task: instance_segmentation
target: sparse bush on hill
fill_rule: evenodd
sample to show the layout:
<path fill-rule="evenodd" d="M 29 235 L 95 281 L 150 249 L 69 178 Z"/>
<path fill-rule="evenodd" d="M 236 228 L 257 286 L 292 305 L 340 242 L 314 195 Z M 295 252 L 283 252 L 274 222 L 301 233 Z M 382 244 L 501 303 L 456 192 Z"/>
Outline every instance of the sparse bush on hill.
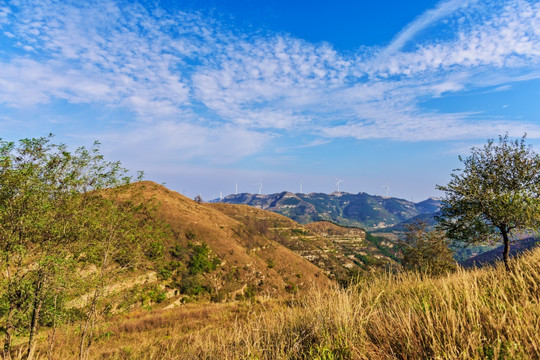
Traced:
<path fill-rule="evenodd" d="M 412 270 L 435 275 L 444 274 L 448 272 L 454 271 L 458 268 L 453 257 L 453 252 L 449 247 L 449 243 L 445 236 L 444 232 L 435 230 L 427 231 L 427 223 L 419 222 L 417 223 L 408 225 L 404 240 L 399 244 L 402 254 L 401 264 L 407 270 Z"/>
<path fill-rule="evenodd" d="M 221 264 L 221 260 L 214 254 L 212 254 L 208 245 L 204 242 L 198 243 L 188 242 L 187 246 L 183 246 L 178 244 L 169 249 L 169 253 L 173 260 L 163 263 L 163 261 L 157 265 L 158 276 L 163 280 L 167 280 L 172 279 L 172 284 L 169 286 L 174 286 L 179 289 L 181 293 L 192 296 L 196 296 L 205 293 L 211 293 L 212 287 L 203 275 L 213 272 Z M 197 237 L 194 232 L 188 230 L 186 233 L 186 238 L 193 240 Z"/>
<path fill-rule="evenodd" d="M 383 237 L 376 236 L 368 232 L 366 232 L 366 240 L 375 245 L 380 252 L 384 255 L 392 259 L 397 261 L 399 259 L 398 258 L 394 252 L 387 247 L 382 244 Z"/>
<path fill-rule="evenodd" d="M 216 269 L 216 266 L 220 264 L 220 260 L 214 256 L 210 256 L 210 250 L 207 244 L 203 242 L 202 244 L 189 244 L 192 251 L 191 257 L 188 268 L 189 269 L 189 273 L 193 275 L 203 273 L 207 273 L 212 271 Z"/>

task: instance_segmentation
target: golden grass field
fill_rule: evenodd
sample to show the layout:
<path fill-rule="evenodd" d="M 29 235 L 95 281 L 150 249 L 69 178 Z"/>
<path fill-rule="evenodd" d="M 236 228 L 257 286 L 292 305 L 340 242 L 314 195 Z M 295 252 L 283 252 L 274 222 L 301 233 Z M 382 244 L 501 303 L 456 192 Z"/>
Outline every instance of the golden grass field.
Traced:
<path fill-rule="evenodd" d="M 193 303 L 166 310 L 141 311 L 107 318 L 99 323 L 90 352 L 90 359 L 540 359 L 540 248 L 512 261 L 512 269 L 509 273 L 501 266 L 459 272 L 436 278 L 412 273 L 392 275 L 382 273 L 367 275 L 346 289 L 336 287 L 323 289 L 315 287 L 300 295 L 286 299 L 259 299 L 253 302 L 244 301 L 214 304 L 210 303 Z M 53 354 L 53 359 L 75 359 L 78 350 L 77 325 L 57 330 Z M 47 334 L 43 333 L 38 358 L 47 358 Z"/>

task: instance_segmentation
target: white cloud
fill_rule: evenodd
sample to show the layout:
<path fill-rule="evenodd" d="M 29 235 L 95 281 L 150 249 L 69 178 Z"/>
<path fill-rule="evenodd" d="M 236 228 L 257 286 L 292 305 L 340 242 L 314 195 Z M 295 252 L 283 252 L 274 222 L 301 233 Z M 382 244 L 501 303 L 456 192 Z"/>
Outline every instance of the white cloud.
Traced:
<path fill-rule="evenodd" d="M 388 74 L 414 76 L 420 73 L 453 69 L 455 67 L 476 68 L 484 66 L 491 66 L 497 68 L 517 68 L 533 64 L 538 65 L 540 54 L 540 4 L 516 0 L 509 2 L 504 6 L 499 8 L 490 7 L 488 3 L 477 11 L 486 11 L 490 16 L 481 23 L 472 23 L 455 33 L 454 39 L 446 41 L 423 44 L 418 44 L 413 52 L 396 52 L 406 41 L 411 40 L 411 35 L 408 31 L 406 36 L 400 37 L 379 55 L 375 58 L 375 62 L 366 64 L 369 71 L 377 72 L 383 76 Z M 450 1 L 442 4 L 457 5 L 461 3 L 466 5 L 467 1 Z M 420 21 L 422 26 L 431 24 L 431 20 L 426 22 Z"/>
<path fill-rule="evenodd" d="M 405 44 L 410 41 L 421 31 L 427 28 L 440 20 L 458 11 L 466 8 L 478 0 L 447 0 L 439 2 L 436 7 L 425 12 L 412 22 L 409 24 L 395 36 L 391 43 L 385 48 L 381 57 L 383 58 L 387 58 L 402 49 Z"/>
<path fill-rule="evenodd" d="M 14 14 L 15 22 L 11 31 L 16 35 L 22 48 L 30 47 L 40 52 L 39 60 L 30 60 L 26 57 L 16 56 L 1 65 L 0 81 L 11 84 L 2 95 L 1 101 L 14 107 L 46 102 L 54 98 L 65 99 L 71 102 L 102 103 L 125 106 L 133 110 L 142 118 L 166 116 L 180 113 L 182 106 L 189 105 L 188 98 L 189 94 L 188 79 L 182 78 L 182 73 L 174 70 L 184 65 L 186 58 L 196 51 L 198 42 L 182 47 L 182 40 L 172 42 L 165 29 L 173 26 L 175 31 L 198 36 L 196 27 L 176 25 L 175 19 L 182 23 L 182 13 L 176 18 L 154 19 L 141 6 L 124 4 L 121 11 L 116 4 L 102 1 L 79 9 L 63 3 L 40 1 Z M 30 87 L 32 96 L 25 96 Z"/>
<path fill-rule="evenodd" d="M 165 157 L 169 154 L 183 158 L 211 157 L 217 152 L 221 157 L 235 159 L 235 154 L 252 154 L 262 150 L 275 134 L 283 131 L 308 133 L 316 140 L 327 141 L 331 137 L 382 138 L 408 141 L 458 139 L 489 136 L 526 129 L 530 137 L 540 136 L 537 124 L 500 119 L 493 121 L 477 113 L 442 113 L 424 109 L 421 105 L 425 100 L 482 87 L 506 88 L 514 82 L 538 78 L 540 59 L 540 4 L 518 0 L 502 2 L 463 0 L 443 1 L 404 28 L 385 49 L 365 49 L 355 54 L 342 54 L 327 44 L 312 44 L 290 36 L 242 34 L 223 23 L 190 12 L 167 13 L 158 8 L 125 2 L 99 1 L 77 7 L 72 3 L 44 0 L 0 9 L 0 26 L 5 37 L 16 37 L 18 50 L 26 48 L 32 53 L 13 52 L 11 57 L 0 60 L 0 105 L 19 108 L 60 100 L 125 108 L 136 114 L 136 121 L 128 119 L 133 128 L 121 143 L 132 148 L 139 141 L 145 141 Z M 447 37 L 443 39 L 423 38 L 422 33 L 436 26 L 446 26 Z"/>
<path fill-rule="evenodd" d="M 246 156 L 252 155 L 263 150 L 268 144 L 271 139 L 271 135 L 248 130 L 244 128 L 230 125 L 219 126 L 210 128 L 201 125 L 170 121 L 161 121 L 150 124 L 141 123 L 133 127 L 103 134 L 95 134 L 109 151 L 124 159 L 137 159 L 138 163 L 149 164 L 154 163 L 173 164 L 185 161 L 198 161 L 215 164 L 232 163 Z"/>

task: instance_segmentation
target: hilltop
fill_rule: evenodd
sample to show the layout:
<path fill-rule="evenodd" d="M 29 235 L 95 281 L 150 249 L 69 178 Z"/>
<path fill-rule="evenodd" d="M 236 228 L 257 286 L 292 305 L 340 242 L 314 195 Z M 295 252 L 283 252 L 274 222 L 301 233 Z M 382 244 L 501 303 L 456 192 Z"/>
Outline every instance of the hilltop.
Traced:
<path fill-rule="evenodd" d="M 416 217 L 431 219 L 440 208 L 440 201 L 432 198 L 416 203 L 398 198 L 375 196 L 364 193 L 352 194 L 344 192 L 335 192 L 330 194 L 318 193 L 304 194 L 300 193 L 283 192 L 274 194 L 264 195 L 244 193 L 235 195 L 230 195 L 218 201 L 225 203 L 238 204 L 244 204 L 284 215 L 302 224 L 317 221 L 324 220 L 343 225 L 361 227 L 370 230 L 385 228 L 396 225 Z"/>
<path fill-rule="evenodd" d="M 187 249 L 190 243 L 205 244 L 220 263 L 216 270 L 206 275 L 206 280 L 211 279 L 220 296 L 228 298 L 249 293 L 272 296 L 278 296 L 294 289 L 304 288 L 311 285 L 323 286 L 329 284 L 329 279 L 323 270 L 312 264 L 270 237 L 265 229 L 258 228 L 256 224 L 242 222 L 207 204 L 199 204 L 192 200 L 153 182 L 146 181 L 132 184 L 133 190 L 145 199 L 154 201 L 157 205 L 156 217 L 167 224 L 175 237 L 166 239 L 163 245 L 165 257 L 176 247 Z"/>

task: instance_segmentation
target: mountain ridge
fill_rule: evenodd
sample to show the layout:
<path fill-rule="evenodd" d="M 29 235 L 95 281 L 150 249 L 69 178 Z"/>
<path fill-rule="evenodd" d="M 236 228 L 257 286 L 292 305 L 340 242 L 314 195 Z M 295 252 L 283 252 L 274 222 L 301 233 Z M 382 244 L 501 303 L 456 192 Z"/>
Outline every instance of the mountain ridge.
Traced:
<path fill-rule="evenodd" d="M 302 224 L 318 221 L 328 221 L 347 226 L 355 226 L 373 230 L 390 227 L 422 214 L 427 214 L 422 217 L 434 216 L 441 206 L 440 200 L 432 197 L 417 203 L 397 198 L 372 195 L 362 192 L 355 194 L 344 192 L 334 192 L 329 194 L 313 192 L 308 194 L 283 191 L 279 193 L 269 194 L 257 194 L 245 193 L 229 195 L 222 199 L 215 199 L 210 202 L 220 202 L 234 204 L 243 204 L 265 210 L 275 212 L 288 217 Z"/>

